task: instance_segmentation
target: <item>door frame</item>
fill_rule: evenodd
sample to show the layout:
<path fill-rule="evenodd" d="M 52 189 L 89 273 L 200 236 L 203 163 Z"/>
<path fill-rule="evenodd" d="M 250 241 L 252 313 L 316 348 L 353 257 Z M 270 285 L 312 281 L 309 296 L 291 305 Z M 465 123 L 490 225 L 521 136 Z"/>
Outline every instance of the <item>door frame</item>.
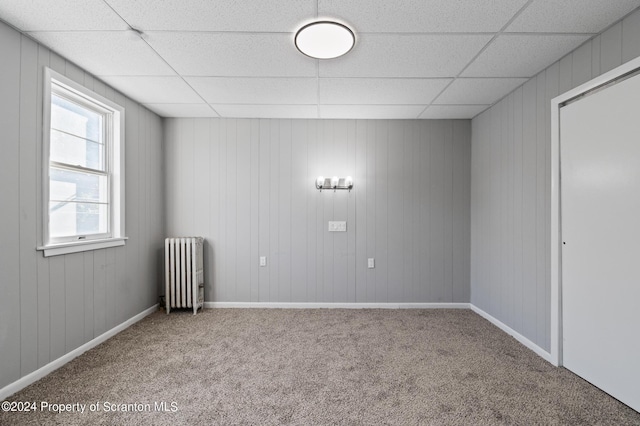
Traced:
<path fill-rule="evenodd" d="M 615 68 L 583 84 L 556 97 L 551 100 L 551 189 L 550 256 L 551 312 L 550 324 L 551 328 L 550 333 L 551 338 L 550 345 L 551 363 L 556 366 L 563 366 L 562 345 L 562 256 L 561 243 L 562 239 L 561 220 L 561 199 L 560 182 L 561 176 L 560 139 L 560 108 L 566 103 L 611 83 L 629 74 L 640 71 L 640 56 Z"/>

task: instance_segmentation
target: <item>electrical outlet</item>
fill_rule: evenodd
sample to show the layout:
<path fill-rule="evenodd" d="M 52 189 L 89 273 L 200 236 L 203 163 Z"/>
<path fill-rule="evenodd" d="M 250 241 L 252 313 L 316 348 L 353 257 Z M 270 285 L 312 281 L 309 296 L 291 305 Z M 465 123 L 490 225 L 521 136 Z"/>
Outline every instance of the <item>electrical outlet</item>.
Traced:
<path fill-rule="evenodd" d="M 329 221 L 328 230 L 330 232 L 346 232 L 346 221 Z"/>
<path fill-rule="evenodd" d="M 260 259 L 260 265 L 261 267 L 265 267 L 267 264 L 267 260 L 266 256 L 261 256 Z"/>
<path fill-rule="evenodd" d="M 375 262 L 374 258 L 368 258 L 368 268 L 374 268 L 375 266 Z"/>

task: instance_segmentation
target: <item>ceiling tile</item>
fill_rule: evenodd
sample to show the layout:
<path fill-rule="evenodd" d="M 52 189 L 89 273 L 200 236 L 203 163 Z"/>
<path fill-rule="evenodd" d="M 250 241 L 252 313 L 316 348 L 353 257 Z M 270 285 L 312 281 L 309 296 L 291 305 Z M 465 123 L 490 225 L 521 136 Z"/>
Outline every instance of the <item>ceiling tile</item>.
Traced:
<path fill-rule="evenodd" d="M 23 31 L 35 31 L 120 30 L 128 29 L 127 24 L 102 0 L 58 0 L 54 1 L 48 0 L 1 0 L 0 5 L 0 18 L 8 22 Z"/>
<path fill-rule="evenodd" d="M 294 46 L 291 34 L 207 33 L 163 32 L 148 32 L 147 40 L 165 60 L 182 75 L 195 76 L 223 76 L 227 77 L 260 76 L 264 77 L 279 76 L 316 77 L 316 61 L 299 53 Z"/>
<path fill-rule="evenodd" d="M 470 119 L 472 118 L 489 107 L 491 105 L 430 105 L 420 117 L 422 119 Z"/>
<path fill-rule="evenodd" d="M 591 0 L 535 0 L 510 24 L 506 31 L 511 32 L 546 32 L 569 33 L 598 33 L 640 5 L 640 0 L 619 0 L 613 1 Z"/>
<path fill-rule="evenodd" d="M 211 106 L 223 117 L 238 118 L 317 118 L 317 105 L 235 105 L 227 104 L 225 105 L 215 104 Z"/>
<path fill-rule="evenodd" d="M 210 106 L 206 104 L 184 104 L 162 103 L 143 104 L 152 111 L 163 117 L 183 117 L 187 118 L 194 117 L 219 117 Z"/>
<path fill-rule="evenodd" d="M 429 104 L 452 79 L 398 79 L 388 78 L 384 79 L 376 78 L 320 78 L 320 102 L 326 104 L 400 104 L 404 105 L 417 104 Z"/>
<path fill-rule="evenodd" d="M 318 0 L 319 17 L 335 17 L 343 19 L 359 32 L 498 32 L 526 2 L 526 0 L 389 0 L 378 2 L 374 5 L 365 4 L 360 0 Z"/>
<path fill-rule="evenodd" d="M 320 105 L 320 118 L 351 119 L 416 119 L 426 105 Z"/>
<path fill-rule="evenodd" d="M 110 75 L 176 75 L 171 69 L 147 44 L 131 31 L 116 31 L 114 32 L 42 32 L 28 33 L 34 38 L 63 56 L 97 76 Z"/>
<path fill-rule="evenodd" d="M 234 0 L 190 0 L 186 2 L 182 0 L 164 0 L 160 3 L 156 0 L 108 0 L 109 4 L 133 26 L 145 30 L 196 31 L 232 31 L 255 32 L 290 32 L 295 31 L 303 19 L 316 16 L 316 0 L 265 0 L 255 1 L 250 3 Z"/>
<path fill-rule="evenodd" d="M 589 36 L 571 35 L 533 35 L 510 34 L 497 37 L 488 47 L 461 75 L 465 77 L 531 77 L 578 46 L 589 38 Z"/>
<path fill-rule="evenodd" d="M 482 48 L 491 39 L 491 35 L 427 35 L 405 34 L 365 34 L 358 38 L 356 45 L 349 54 L 331 61 L 320 61 L 320 77 L 452 77 L 457 75 L 463 68 Z"/>
<path fill-rule="evenodd" d="M 216 77 L 186 77 L 189 83 L 208 103 L 231 104 L 313 104 L 317 103 L 317 78 L 238 78 Z"/>
<path fill-rule="evenodd" d="M 203 101 L 192 88 L 179 77 L 175 76 L 107 76 L 102 78 L 102 80 L 116 89 L 126 94 L 133 99 L 141 103 L 199 103 Z"/>
<path fill-rule="evenodd" d="M 436 104 L 492 104 L 528 80 L 527 78 L 458 78 L 433 102 Z"/>

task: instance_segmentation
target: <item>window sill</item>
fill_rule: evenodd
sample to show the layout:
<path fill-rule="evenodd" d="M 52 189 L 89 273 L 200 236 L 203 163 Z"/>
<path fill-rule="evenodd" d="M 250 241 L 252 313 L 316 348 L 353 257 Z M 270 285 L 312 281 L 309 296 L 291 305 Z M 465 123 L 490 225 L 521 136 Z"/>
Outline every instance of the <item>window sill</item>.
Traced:
<path fill-rule="evenodd" d="M 87 251 L 95 250 L 125 245 L 125 241 L 129 238 L 125 237 L 117 237 L 119 238 L 114 238 L 65 243 L 48 245 L 48 246 L 37 247 L 37 251 L 43 251 L 44 257 L 54 256 Z"/>

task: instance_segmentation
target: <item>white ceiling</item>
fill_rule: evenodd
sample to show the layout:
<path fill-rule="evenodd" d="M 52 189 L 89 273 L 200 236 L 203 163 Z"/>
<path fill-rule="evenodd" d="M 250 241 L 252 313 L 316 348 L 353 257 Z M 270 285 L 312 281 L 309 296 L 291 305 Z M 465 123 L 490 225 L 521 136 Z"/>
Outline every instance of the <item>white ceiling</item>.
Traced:
<path fill-rule="evenodd" d="M 256 0 L 252 2 L 233 0 L 0 0 L 0 18 L 72 61 L 164 117 L 359 118 L 472 118 L 541 70 L 639 6 L 640 0 Z M 292 36 L 299 27 L 317 18 L 331 18 L 347 24 L 356 32 L 357 44 L 347 56 L 331 60 L 313 60 L 295 50 Z M 141 29 L 144 34 L 141 38 L 129 28 Z"/>

